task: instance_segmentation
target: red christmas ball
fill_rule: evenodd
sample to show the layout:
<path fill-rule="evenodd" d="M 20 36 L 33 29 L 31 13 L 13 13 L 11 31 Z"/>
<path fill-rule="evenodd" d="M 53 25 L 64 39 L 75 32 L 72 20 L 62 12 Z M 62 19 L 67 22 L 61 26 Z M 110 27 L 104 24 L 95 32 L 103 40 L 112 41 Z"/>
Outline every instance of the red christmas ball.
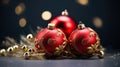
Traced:
<path fill-rule="evenodd" d="M 35 46 L 38 52 L 41 51 L 43 51 L 47 53 L 48 54 L 53 55 L 57 50 L 55 49 L 57 49 L 61 46 L 65 46 L 64 42 L 65 43 L 66 43 L 65 40 L 66 42 L 66 37 L 64 33 L 59 29 L 54 27 L 54 24 L 48 24 L 48 28 L 46 28 L 40 31 L 36 36 L 36 41 Z"/>
<path fill-rule="evenodd" d="M 76 29 L 76 25 L 74 20 L 70 17 L 66 15 L 62 15 L 55 17 L 50 23 L 56 24 L 55 25 L 56 27 L 61 29 L 66 35 L 66 37 L 70 37 L 69 36 L 72 32 L 72 31 Z"/>
<path fill-rule="evenodd" d="M 44 35 L 44 34 L 48 32 L 48 29 L 46 28 L 44 29 L 43 29 L 39 32 L 37 34 L 35 38 L 35 47 L 37 52 L 44 52 L 44 51 L 40 43 L 40 41 Z"/>
<path fill-rule="evenodd" d="M 77 54 L 77 55 L 81 55 L 89 57 L 99 52 L 100 46 L 100 40 L 97 33 L 95 31 L 88 27 L 85 27 L 85 25 L 81 23 L 78 25 L 78 28 L 72 32 L 69 38 L 69 40 L 71 44 L 70 44 L 73 48 L 76 52 L 77 50 L 77 53 L 75 52 L 73 52 Z"/>

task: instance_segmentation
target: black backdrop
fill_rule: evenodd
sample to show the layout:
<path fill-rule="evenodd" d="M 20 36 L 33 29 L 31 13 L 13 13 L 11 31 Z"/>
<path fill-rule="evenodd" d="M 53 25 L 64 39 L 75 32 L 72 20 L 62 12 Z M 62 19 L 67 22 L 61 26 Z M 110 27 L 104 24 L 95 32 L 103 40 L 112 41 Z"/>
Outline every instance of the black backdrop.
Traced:
<path fill-rule="evenodd" d="M 70 16 L 77 22 L 81 21 L 80 20 L 88 26 L 94 29 L 100 36 L 102 45 L 107 48 L 109 48 L 120 49 L 120 40 L 119 42 L 120 34 L 119 28 L 120 26 L 120 16 L 119 3 L 118 1 L 120 0 L 89 0 L 89 4 L 87 6 L 83 6 L 75 2 L 75 0 L 10 0 L 9 4 L 2 4 L 4 3 L 0 2 L 0 44 L 3 41 L 6 36 L 9 36 L 15 38 L 17 40 L 19 40 L 19 35 L 22 34 L 26 35 L 26 34 L 30 33 L 30 28 L 33 28 L 31 29 L 36 30 L 36 26 L 42 26 L 43 28 L 47 26 L 48 22 L 50 22 L 50 20 L 46 21 L 45 22 L 42 18 L 41 20 L 41 14 L 43 11 L 48 10 L 52 12 L 52 18 L 54 18 L 56 16 L 60 15 L 62 10 L 67 9 L 68 11 Z M 25 12 L 20 15 L 19 16 L 15 14 L 15 7 L 20 3 L 24 3 L 26 7 Z M 96 16 L 100 17 L 103 21 L 103 25 L 102 28 L 97 28 L 93 25 L 92 21 L 93 17 L 97 17 Z M 27 22 L 27 25 L 23 28 L 20 27 L 18 23 L 19 19 L 23 17 L 26 18 Z"/>

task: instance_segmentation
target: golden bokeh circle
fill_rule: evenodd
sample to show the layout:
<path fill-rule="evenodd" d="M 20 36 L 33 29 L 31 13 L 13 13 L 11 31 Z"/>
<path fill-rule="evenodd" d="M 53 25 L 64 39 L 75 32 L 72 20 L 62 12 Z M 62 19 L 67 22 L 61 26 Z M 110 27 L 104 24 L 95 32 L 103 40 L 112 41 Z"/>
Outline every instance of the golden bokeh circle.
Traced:
<path fill-rule="evenodd" d="M 97 17 L 94 17 L 93 19 L 93 23 L 95 27 L 100 28 L 103 26 L 103 22 L 101 18 Z"/>
<path fill-rule="evenodd" d="M 89 1 L 90 0 L 77 0 L 78 3 L 82 5 L 88 5 Z"/>
<path fill-rule="evenodd" d="M 9 4 L 10 0 L 2 0 L 2 3 L 5 4 Z"/>
<path fill-rule="evenodd" d="M 51 12 L 49 11 L 44 11 L 41 16 L 43 20 L 50 20 L 52 16 Z"/>
<path fill-rule="evenodd" d="M 19 21 L 19 26 L 21 27 L 25 27 L 27 23 L 26 19 L 25 18 L 21 18 Z"/>
<path fill-rule="evenodd" d="M 25 4 L 24 3 L 20 3 L 17 7 L 16 5 L 15 12 L 18 16 L 19 15 L 23 13 L 25 9 Z"/>

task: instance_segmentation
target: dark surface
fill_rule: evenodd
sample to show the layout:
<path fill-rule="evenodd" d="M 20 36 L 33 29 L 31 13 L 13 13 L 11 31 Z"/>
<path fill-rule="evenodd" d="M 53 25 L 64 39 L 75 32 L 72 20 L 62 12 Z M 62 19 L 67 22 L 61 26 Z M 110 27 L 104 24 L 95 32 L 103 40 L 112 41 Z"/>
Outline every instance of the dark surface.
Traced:
<path fill-rule="evenodd" d="M 8 57 L 0 57 L 0 67 L 120 67 L 120 54 L 119 53 L 117 54 L 108 54 L 108 52 L 104 59 L 99 59 L 95 57 L 88 59 L 68 59 L 54 60 L 25 60 L 21 58 L 17 58 L 13 57 L 12 58 Z"/>

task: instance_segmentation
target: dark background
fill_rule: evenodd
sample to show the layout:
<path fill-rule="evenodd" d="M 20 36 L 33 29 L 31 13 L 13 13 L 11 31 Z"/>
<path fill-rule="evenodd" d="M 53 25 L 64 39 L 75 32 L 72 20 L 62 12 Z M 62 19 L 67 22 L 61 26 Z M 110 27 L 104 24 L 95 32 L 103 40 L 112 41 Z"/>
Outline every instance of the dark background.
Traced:
<path fill-rule="evenodd" d="M 0 43 L 3 41 L 6 36 L 9 36 L 14 38 L 19 41 L 19 38 L 20 34 L 28 35 L 26 34 L 30 33 L 30 29 L 36 30 L 36 26 L 42 26 L 44 29 L 50 21 L 51 20 L 45 21 L 41 18 L 41 13 L 46 10 L 52 12 L 52 18 L 54 18 L 56 16 L 61 15 L 61 12 L 65 9 L 67 9 L 69 13 L 69 16 L 73 18 L 76 22 L 76 23 L 80 21 L 80 20 L 84 22 L 82 23 L 85 23 L 85 25 L 90 27 L 94 29 L 99 35 L 101 39 L 101 42 L 104 47 L 108 49 L 110 48 L 115 49 L 120 49 L 120 33 L 119 29 L 120 25 L 120 19 L 119 0 L 89 0 L 89 4 L 86 6 L 81 5 L 79 4 L 74 0 L 10 0 L 9 4 L 2 4 L 4 3 L 0 2 Z M 20 15 L 19 16 L 15 14 L 15 7 L 20 3 L 24 3 L 26 7 L 25 12 Z M 101 28 L 97 28 L 93 25 L 92 21 L 93 17 L 95 17 L 97 16 L 101 18 L 103 22 L 103 26 Z M 27 25 L 23 28 L 20 27 L 18 22 L 21 17 L 22 19 L 22 17 L 26 18 L 27 22 Z"/>

